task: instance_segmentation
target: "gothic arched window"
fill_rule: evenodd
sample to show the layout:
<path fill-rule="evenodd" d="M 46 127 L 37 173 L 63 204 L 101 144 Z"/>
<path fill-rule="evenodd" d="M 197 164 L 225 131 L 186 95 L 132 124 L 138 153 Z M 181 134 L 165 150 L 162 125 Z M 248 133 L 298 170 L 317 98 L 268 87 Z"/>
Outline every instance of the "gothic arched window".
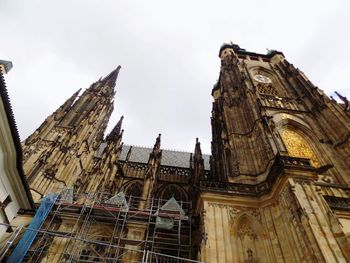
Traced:
<path fill-rule="evenodd" d="M 180 201 L 187 202 L 188 200 L 187 194 L 182 189 L 175 185 L 169 185 L 163 190 L 161 195 L 160 197 L 161 199 L 168 200 L 172 197 L 176 198 L 175 199 L 175 200 Z"/>
<path fill-rule="evenodd" d="M 282 130 L 281 135 L 283 141 L 287 149 L 288 153 L 289 156 L 294 157 L 305 158 L 310 159 L 312 165 L 316 167 L 320 166 L 318 159 L 315 153 L 309 143 L 305 138 L 305 136 L 303 136 L 299 133 L 291 129 L 287 128 L 287 129 Z"/>
<path fill-rule="evenodd" d="M 142 188 L 143 188 L 141 183 L 139 182 L 135 182 L 137 183 L 133 183 L 128 186 L 125 192 L 126 197 L 127 196 L 140 197 L 142 194 Z"/>
<path fill-rule="evenodd" d="M 136 182 L 129 184 L 125 191 L 126 199 L 129 205 L 130 206 L 136 208 L 138 207 L 140 203 L 143 190 L 143 185 L 139 182 Z"/>

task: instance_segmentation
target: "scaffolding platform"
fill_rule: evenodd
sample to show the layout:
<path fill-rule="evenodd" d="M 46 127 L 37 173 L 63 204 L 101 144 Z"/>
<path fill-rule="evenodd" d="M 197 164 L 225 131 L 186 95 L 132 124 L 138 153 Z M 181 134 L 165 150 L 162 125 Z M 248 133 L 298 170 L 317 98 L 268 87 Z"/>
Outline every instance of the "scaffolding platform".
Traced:
<path fill-rule="evenodd" d="M 194 257 L 191 241 L 191 203 L 178 201 L 173 198 L 165 200 L 155 198 L 143 199 L 139 197 L 129 196 L 120 193 L 114 197 L 107 193 L 88 193 L 71 196 L 65 192 L 56 199 L 45 221 L 38 231 L 36 238 L 24 258 L 24 262 L 162 262 L 166 263 L 185 262 L 199 262 L 190 259 Z"/>

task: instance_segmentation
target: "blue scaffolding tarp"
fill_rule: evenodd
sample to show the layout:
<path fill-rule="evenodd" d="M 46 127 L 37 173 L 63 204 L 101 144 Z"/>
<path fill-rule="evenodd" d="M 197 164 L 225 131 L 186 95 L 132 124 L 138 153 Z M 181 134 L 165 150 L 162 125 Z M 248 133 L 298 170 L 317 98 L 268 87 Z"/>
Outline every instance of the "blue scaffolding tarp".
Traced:
<path fill-rule="evenodd" d="M 33 242 L 41 226 L 45 220 L 57 198 L 57 194 L 51 194 L 45 197 L 44 197 L 40 204 L 32 221 L 28 228 L 23 235 L 7 262 L 10 263 L 18 263 L 22 261 Z"/>

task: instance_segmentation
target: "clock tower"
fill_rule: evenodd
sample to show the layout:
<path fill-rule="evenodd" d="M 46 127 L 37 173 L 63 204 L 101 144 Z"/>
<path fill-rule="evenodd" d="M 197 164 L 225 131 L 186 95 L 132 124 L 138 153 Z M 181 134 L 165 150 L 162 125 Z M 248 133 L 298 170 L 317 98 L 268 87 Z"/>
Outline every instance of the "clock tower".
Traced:
<path fill-rule="evenodd" d="M 201 259 L 206 262 L 346 262 L 350 257 L 349 229 L 350 223 L 349 174 L 350 130 L 349 113 L 344 106 L 329 98 L 305 76 L 303 72 L 296 68 L 286 60 L 282 52 L 271 50 L 266 54 L 260 54 L 247 51 L 232 43 L 222 45 L 219 54 L 221 65 L 219 79 L 212 91 L 213 100 L 212 115 L 212 142 L 211 175 L 201 182 L 201 194 L 199 208 L 202 212 L 202 230 Z"/>

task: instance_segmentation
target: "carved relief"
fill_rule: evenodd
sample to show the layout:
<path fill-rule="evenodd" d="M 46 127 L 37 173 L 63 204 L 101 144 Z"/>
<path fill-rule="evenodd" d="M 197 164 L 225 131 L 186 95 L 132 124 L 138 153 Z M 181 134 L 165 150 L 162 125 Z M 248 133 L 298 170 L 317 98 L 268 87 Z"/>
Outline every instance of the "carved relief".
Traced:
<path fill-rule="evenodd" d="M 249 247 L 247 250 L 247 259 L 243 262 L 246 263 L 258 263 L 258 261 L 254 258 L 253 253 L 253 252 Z"/>
<path fill-rule="evenodd" d="M 258 262 L 258 258 L 268 258 L 265 248 L 270 245 L 266 241 L 266 236 L 264 233 L 262 226 L 253 216 L 249 215 L 244 212 L 242 215 L 237 218 L 235 224 L 233 225 L 234 229 L 234 234 L 235 246 L 237 249 L 238 256 L 241 260 L 241 262 L 247 262 L 249 263 Z M 256 254 L 256 257 L 252 256 Z"/>
<path fill-rule="evenodd" d="M 255 240 L 257 239 L 257 235 L 255 231 L 252 228 L 249 222 L 250 221 L 244 221 L 246 222 L 242 222 L 242 223 L 239 227 L 238 231 L 237 232 L 238 237 L 242 240 L 246 237 L 244 236 L 248 236 L 250 239 Z"/>

